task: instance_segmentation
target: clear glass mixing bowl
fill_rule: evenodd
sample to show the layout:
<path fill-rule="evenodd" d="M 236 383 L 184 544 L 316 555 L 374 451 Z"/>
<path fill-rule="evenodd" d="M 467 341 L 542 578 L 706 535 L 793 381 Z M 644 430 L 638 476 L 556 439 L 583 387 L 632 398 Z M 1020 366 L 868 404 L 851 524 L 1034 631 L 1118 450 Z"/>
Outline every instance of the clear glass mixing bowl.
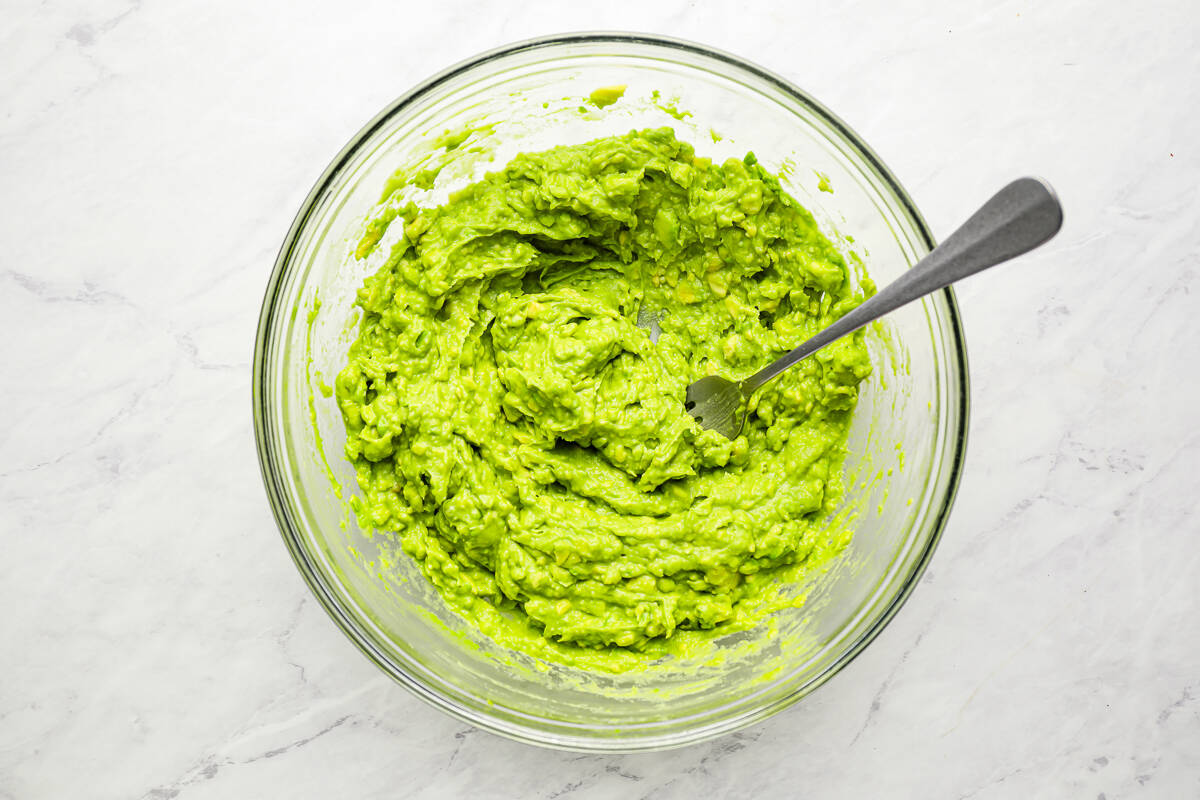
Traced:
<path fill-rule="evenodd" d="M 329 165 L 298 213 L 275 264 L 261 312 L 253 369 L 253 400 L 258 450 L 268 495 L 286 544 L 314 594 L 347 636 L 387 674 L 427 702 L 482 728 L 536 744 L 581 750 L 626 751 L 662 748 L 708 739 L 765 718 L 802 698 L 837 672 L 870 642 L 903 604 L 930 559 L 950 510 L 963 463 L 968 406 L 966 353 L 956 305 L 949 289 L 897 312 L 867 334 L 875 372 L 862 389 L 846 460 L 846 512 L 856 513 L 854 539 L 837 564 L 800 587 L 808 603 L 732 640 L 758 639 L 756 656 L 656 672 L 605 676 L 586 675 L 501 649 L 451 612 L 407 557 L 387 563 L 380 536 L 365 535 L 345 505 L 357 489 L 341 450 L 345 434 L 335 403 L 320 390 L 338 373 L 355 333 L 354 292 L 378 262 L 350 256 L 390 174 L 399 166 L 447 160 L 424 199 L 430 203 L 521 152 L 647 127 L 672 126 L 702 154 L 722 159 L 752 150 L 844 249 L 858 254 L 879 286 L 891 281 L 932 248 L 932 236 L 909 197 L 875 154 L 838 118 L 789 82 L 740 59 L 693 44 L 643 35 L 581 33 L 515 44 L 459 64 L 406 93 L 366 125 Z M 623 100 L 602 110 L 583 101 L 595 88 L 617 84 L 628 85 Z"/>

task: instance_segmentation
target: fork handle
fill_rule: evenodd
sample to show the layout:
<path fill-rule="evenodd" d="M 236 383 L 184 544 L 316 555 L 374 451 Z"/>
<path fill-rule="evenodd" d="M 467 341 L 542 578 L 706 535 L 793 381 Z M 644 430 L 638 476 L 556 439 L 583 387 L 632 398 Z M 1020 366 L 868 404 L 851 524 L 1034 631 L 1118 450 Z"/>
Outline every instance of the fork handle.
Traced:
<path fill-rule="evenodd" d="M 801 345 L 743 381 L 742 392 L 747 397 L 768 381 L 821 348 L 900 307 L 976 273 L 1030 251 L 1053 237 L 1062 225 L 1063 213 L 1054 190 L 1040 178 L 1024 177 L 1014 181 L 999 191 L 941 244 L 895 281 Z"/>

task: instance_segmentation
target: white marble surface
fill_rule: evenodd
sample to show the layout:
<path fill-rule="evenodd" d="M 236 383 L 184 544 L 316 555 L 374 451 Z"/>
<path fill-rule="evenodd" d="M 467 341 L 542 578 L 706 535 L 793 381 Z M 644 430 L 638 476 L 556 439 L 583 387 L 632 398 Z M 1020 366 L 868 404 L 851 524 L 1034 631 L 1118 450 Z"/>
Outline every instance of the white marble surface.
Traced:
<path fill-rule="evenodd" d="M 9 0 L 0 35 L 0 508 L 0 798 L 458 797 L 591 798 L 614 797 L 1200 797 L 1200 430 L 1195 409 L 1200 390 L 1200 8 L 1193 2 L 884 0 L 842 3 L 605 2 L 342 4 Z M 876 146 L 943 236 L 973 204 L 1013 175 L 1032 170 L 1054 181 L 1068 210 L 1063 234 L 1034 257 L 961 287 L 975 386 L 967 475 L 941 549 L 910 603 L 868 651 L 816 695 L 766 723 L 710 744 L 653 756 L 594 757 L 546 752 L 475 731 L 427 707 L 375 672 L 312 601 L 279 541 L 258 477 L 249 412 L 249 359 L 261 295 L 282 235 L 318 172 L 367 117 L 419 79 L 476 51 L 530 35 L 587 28 L 638 28 L 691 38 L 749 56 L 814 92 Z"/>

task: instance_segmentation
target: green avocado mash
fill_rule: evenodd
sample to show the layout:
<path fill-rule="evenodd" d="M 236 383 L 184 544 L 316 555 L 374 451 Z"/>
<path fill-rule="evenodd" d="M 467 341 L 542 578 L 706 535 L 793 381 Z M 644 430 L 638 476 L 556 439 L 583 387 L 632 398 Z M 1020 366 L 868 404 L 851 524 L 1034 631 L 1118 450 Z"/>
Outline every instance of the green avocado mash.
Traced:
<path fill-rule="evenodd" d="M 386 262 L 358 291 L 362 325 L 335 387 L 347 431 L 346 451 L 363 494 L 352 502 L 362 526 L 390 532 L 452 606 L 469 619 L 502 618 L 527 641 L 550 641 L 556 653 L 583 652 L 597 669 L 637 655 L 644 663 L 675 651 L 671 642 L 706 640 L 756 623 L 777 607 L 802 600 L 787 593 L 797 577 L 830 561 L 847 541 L 827 524 L 839 497 L 844 444 L 859 385 L 871 369 L 861 332 L 835 343 L 765 387 L 753 400 L 744 434 L 734 442 L 700 428 L 684 409 L 685 386 L 707 373 L 741 378 L 785 352 L 861 302 L 871 283 L 857 289 L 845 261 L 810 217 L 750 155 L 715 166 L 663 128 L 525 154 L 434 208 L 405 207 L 391 221 L 405 230 Z M 656 343 L 636 323 L 642 307 L 658 313 L 661 333 Z M 379 224 L 369 228 L 358 255 L 378 246 Z"/>
<path fill-rule="evenodd" d="M 623 96 L 626 89 L 626 84 L 617 85 L 602 87 L 595 90 L 589 95 L 589 101 L 598 107 L 606 107 L 615 103 Z"/>

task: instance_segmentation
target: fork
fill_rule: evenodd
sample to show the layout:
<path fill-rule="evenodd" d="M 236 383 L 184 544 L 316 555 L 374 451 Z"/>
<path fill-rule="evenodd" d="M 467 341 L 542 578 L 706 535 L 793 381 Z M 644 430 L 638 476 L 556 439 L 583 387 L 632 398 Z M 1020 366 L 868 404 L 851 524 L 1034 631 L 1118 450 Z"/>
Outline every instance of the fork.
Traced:
<path fill-rule="evenodd" d="M 1002 188 L 942 243 L 898 279 L 798 347 L 740 382 L 716 376 L 704 377 L 687 386 L 685 407 L 703 428 L 714 430 L 731 439 L 737 438 L 745 424 L 750 397 L 767 382 L 821 348 L 904 305 L 990 267 L 1026 253 L 1051 239 L 1062 226 L 1063 212 L 1054 190 L 1040 178 L 1022 177 Z"/>

